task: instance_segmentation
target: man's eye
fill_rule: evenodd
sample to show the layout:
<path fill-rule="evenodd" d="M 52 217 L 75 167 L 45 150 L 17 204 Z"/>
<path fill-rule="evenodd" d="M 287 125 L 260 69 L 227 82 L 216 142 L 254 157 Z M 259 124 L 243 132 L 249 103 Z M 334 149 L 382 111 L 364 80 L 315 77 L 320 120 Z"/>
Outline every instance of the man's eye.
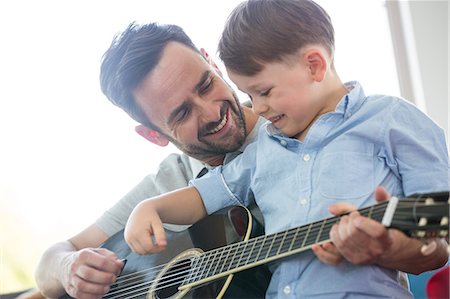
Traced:
<path fill-rule="evenodd" d="M 177 115 L 177 119 L 176 117 L 177 122 L 181 122 L 185 120 L 188 116 L 190 112 L 190 110 L 188 109 L 185 109 L 181 110 Z"/>
<path fill-rule="evenodd" d="M 210 79 L 206 82 L 205 83 L 200 89 L 199 91 L 201 95 L 202 94 L 203 94 L 209 91 L 211 88 L 213 84 L 213 80 L 212 78 Z"/>

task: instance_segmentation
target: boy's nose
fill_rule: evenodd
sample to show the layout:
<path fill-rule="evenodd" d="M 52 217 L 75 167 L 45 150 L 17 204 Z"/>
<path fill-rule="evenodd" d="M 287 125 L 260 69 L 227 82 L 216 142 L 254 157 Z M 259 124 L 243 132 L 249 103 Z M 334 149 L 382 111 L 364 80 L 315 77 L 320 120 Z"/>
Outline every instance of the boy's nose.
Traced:
<path fill-rule="evenodd" d="M 263 116 L 268 110 L 268 105 L 263 102 L 265 101 L 262 101 L 256 98 L 253 98 L 252 101 L 252 109 L 254 113 Z"/>

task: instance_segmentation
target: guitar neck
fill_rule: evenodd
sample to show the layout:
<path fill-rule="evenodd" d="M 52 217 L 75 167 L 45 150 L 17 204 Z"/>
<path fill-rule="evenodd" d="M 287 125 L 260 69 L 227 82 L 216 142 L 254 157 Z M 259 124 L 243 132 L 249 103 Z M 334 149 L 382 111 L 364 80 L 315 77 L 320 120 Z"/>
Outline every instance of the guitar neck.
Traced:
<path fill-rule="evenodd" d="M 206 252 L 194 260 L 192 266 L 192 271 L 180 289 L 194 286 L 210 281 L 275 260 L 308 250 L 314 245 L 330 241 L 329 237 L 332 226 L 340 221 L 343 215 L 329 218 L 273 234 L 261 236 Z M 399 228 L 412 237 L 420 238 L 428 235 L 425 230 L 432 228 L 432 234 L 427 236 L 438 236 L 435 231 L 439 230 L 440 236 L 448 236 L 448 202 L 442 203 L 438 206 L 434 204 L 430 205 L 425 203 L 421 204 L 417 199 L 407 199 L 399 201 L 396 197 L 391 200 L 358 210 L 360 214 L 381 223 L 387 227 Z M 421 224 L 421 210 L 429 219 L 433 214 L 444 215 L 439 218 L 440 223 L 428 226 Z M 417 231 L 418 226 L 422 226 L 421 230 Z M 446 218 L 446 223 L 441 221 Z M 426 209 L 427 205 L 431 208 Z"/>
<path fill-rule="evenodd" d="M 208 281 L 263 264 L 310 249 L 315 244 L 323 243 L 329 240 L 329 236 L 332 226 L 338 222 L 342 216 L 337 216 L 318 221 L 281 232 L 273 234 L 261 236 L 245 241 L 236 243 L 210 251 L 206 252 L 195 261 L 192 268 L 195 269 L 189 277 L 187 283 L 189 284 L 194 282 L 200 284 Z M 388 204 L 387 202 L 359 210 L 360 214 L 375 220 L 381 222 Z"/>

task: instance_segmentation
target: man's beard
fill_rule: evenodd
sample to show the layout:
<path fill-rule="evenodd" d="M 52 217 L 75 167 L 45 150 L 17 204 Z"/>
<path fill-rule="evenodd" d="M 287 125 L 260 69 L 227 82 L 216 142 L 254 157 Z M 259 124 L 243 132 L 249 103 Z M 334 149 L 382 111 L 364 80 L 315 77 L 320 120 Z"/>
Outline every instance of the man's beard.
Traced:
<path fill-rule="evenodd" d="M 214 157 L 221 156 L 236 151 L 244 144 L 247 134 L 244 115 L 235 95 L 234 94 L 235 105 L 224 102 L 224 105 L 221 110 L 221 120 L 222 120 L 229 107 L 232 120 L 234 125 L 237 126 L 233 131 L 231 135 L 215 142 L 208 141 L 205 133 L 216 127 L 219 123 L 210 123 L 199 129 L 198 134 L 198 139 L 201 144 L 182 144 L 169 136 L 166 136 L 172 144 L 173 144 L 181 151 L 190 156 L 200 160 L 206 160 Z"/>

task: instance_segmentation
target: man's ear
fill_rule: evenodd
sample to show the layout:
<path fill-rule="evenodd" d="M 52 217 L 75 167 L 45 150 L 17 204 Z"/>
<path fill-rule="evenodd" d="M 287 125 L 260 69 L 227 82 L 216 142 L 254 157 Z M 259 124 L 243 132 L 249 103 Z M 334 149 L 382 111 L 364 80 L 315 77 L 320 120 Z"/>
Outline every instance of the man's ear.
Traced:
<path fill-rule="evenodd" d="M 163 147 L 168 145 L 169 141 L 167 138 L 156 131 L 148 128 L 142 125 L 139 125 L 135 127 L 135 131 L 140 135 L 152 143 L 153 143 L 159 146 Z"/>
<path fill-rule="evenodd" d="M 214 68 L 219 75 L 223 77 L 223 75 L 221 71 L 213 60 L 209 55 L 205 49 L 203 48 L 200 49 L 200 50 L 202 54 L 209 64 L 214 67 Z"/>
<path fill-rule="evenodd" d="M 315 48 L 309 49 L 311 50 L 306 51 L 303 57 L 309 67 L 310 72 L 312 77 L 314 81 L 319 82 L 321 82 L 324 78 L 328 69 L 328 63 L 326 58 L 323 53 L 319 50 Z"/>

